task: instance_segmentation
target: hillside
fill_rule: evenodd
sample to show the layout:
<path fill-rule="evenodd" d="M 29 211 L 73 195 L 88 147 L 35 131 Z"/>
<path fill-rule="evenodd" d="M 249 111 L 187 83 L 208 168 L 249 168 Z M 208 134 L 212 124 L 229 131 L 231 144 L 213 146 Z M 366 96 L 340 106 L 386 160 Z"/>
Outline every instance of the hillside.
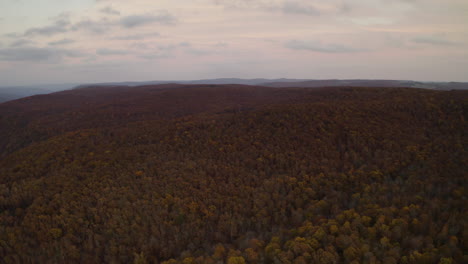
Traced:
<path fill-rule="evenodd" d="M 34 96 L 0 104 L 0 257 L 4 263 L 355 263 L 461 263 L 468 261 L 468 214 L 466 210 L 468 92 L 394 88 L 277 88 L 235 85 L 173 85 L 130 87 L 87 87 L 45 95 Z"/>

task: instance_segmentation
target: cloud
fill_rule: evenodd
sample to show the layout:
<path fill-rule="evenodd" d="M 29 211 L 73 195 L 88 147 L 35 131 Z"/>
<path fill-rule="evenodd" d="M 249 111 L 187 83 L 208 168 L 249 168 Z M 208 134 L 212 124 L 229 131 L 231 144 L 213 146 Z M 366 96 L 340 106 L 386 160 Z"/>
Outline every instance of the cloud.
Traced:
<path fill-rule="evenodd" d="M 129 54 L 128 53 L 128 51 L 122 50 L 111 49 L 105 48 L 101 48 L 97 50 L 96 49 L 96 54 L 103 56 L 123 55 Z"/>
<path fill-rule="evenodd" d="M 180 48 L 187 48 L 192 47 L 192 44 L 189 42 L 179 42 L 181 43 L 174 44 L 162 45 L 158 46 L 158 49 L 164 51 L 172 51 L 176 50 Z"/>
<path fill-rule="evenodd" d="M 297 1 L 286 1 L 284 2 L 283 2 L 280 8 L 283 13 L 288 14 L 292 14 L 311 15 L 320 15 L 320 11 L 315 8 L 309 4 L 302 3 Z"/>
<path fill-rule="evenodd" d="M 158 33 L 150 33 L 146 34 L 135 34 L 124 36 L 120 36 L 114 37 L 111 39 L 118 40 L 143 40 L 147 38 L 160 37 L 160 34 Z"/>
<path fill-rule="evenodd" d="M 16 33 L 10 33 L 5 35 L 6 37 L 15 38 L 23 36 L 27 37 L 40 36 L 51 36 L 72 31 L 84 30 L 96 34 L 104 34 L 110 31 L 111 28 L 118 26 L 125 28 L 133 28 L 149 24 L 156 23 L 167 25 L 173 24 L 177 21 L 176 17 L 166 11 L 162 11 L 157 14 L 145 14 L 125 16 L 119 19 L 115 19 L 101 18 L 100 20 L 96 20 L 87 18 L 72 24 L 69 19 L 69 14 L 62 14 L 54 18 L 55 21 L 51 24 L 41 27 L 33 27 L 25 31 L 21 36 Z M 109 7 L 107 7 L 100 10 L 102 12 L 116 14 L 119 12 Z M 147 36 L 139 35 L 133 35 L 131 36 L 127 36 L 127 40 L 134 39 L 141 39 Z"/>
<path fill-rule="evenodd" d="M 202 56 L 210 54 L 211 52 L 207 50 L 202 49 L 198 49 L 192 48 L 191 49 L 187 49 L 186 52 L 189 54 L 198 56 Z"/>
<path fill-rule="evenodd" d="M 123 17 L 120 21 L 120 23 L 123 27 L 128 28 L 132 28 L 149 24 L 156 23 L 168 25 L 174 24 L 176 22 L 176 18 L 172 15 L 166 11 L 164 11 L 157 15 L 148 14 L 138 15 L 134 15 Z"/>
<path fill-rule="evenodd" d="M 56 41 L 49 42 L 48 44 L 52 46 L 63 45 L 70 44 L 75 42 L 74 40 L 65 38 L 65 39 L 60 40 Z"/>
<path fill-rule="evenodd" d="M 0 49 L 0 61 L 21 61 L 38 62 L 53 61 L 57 61 L 65 57 L 73 57 L 71 58 L 82 57 L 86 55 L 81 52 L 77 51 L 60 49 L 42 48 L 29 47 L 27 48 L 14 48 Z"/>
<path fill-rule="evenodd" d="M 180 45 L 178 46 L 183 47 L 191 47 L 192 46 L 190 42 L 185 41 L 178 44 Z"/>
<path fill-rule="evenodd" d="M 223 42 L 219 42 L 213 45 L 215 48 L 225 48 L 229 46 L 227 43 Z"/>
<path fill-rule="evenodd" d="M 214 4 L 222 6 L 226 8 L 246 8 L 250 6 L 251 7 L 257 7 L 259 2 L 260 1 L 250 0 L 213 0 Z"/>
<path fill-rule="evenodd" d="M 40 35 L 49 36 L 57 34 L 66 32 L 68 31 L 68 27 L 70 23 L 67 18 L 61 18 L 57 20 L 51 25 L 46 26 L 42 27 L 36 27 L 28 29 L 24 34 L 25 36 Z"/>
<path fill-rule="evenodd" d="M 173 56 L 169 53 L 150 53 L 146 54 L 143 54 L 138 56 L 138 58 L 146 60 L 150 60 L 163 59 L 171 58 Z"/>
<path fill-rule="evenodd" d="M 21 37 L 16 33 L 8 33 L 3 35 L 3 36 L 10 38 L 16 38 Z"/>
<path fill-rule="evenodd" d="M 88 56 L 88 54 L 82 52 L 77 50 L 71 50 L 57 49 L 56 51 L 63 55 L 63 56 L 67 57 L 76 58 L 80 58 Z"/>
<path fill-rule="evenodd" d="M 30 40 L 26 39 L 19 39 L 15 41 L 10 44 L 10 47 L 20 47 L 27 46 L 31 44 L 34 44 L 34 42 Z"/>
<path fill-rule="evenodd" d="M 318 42 L 311 42 L 295 40 L 294 40 L 287 42 L 285 45 L 286 48 L 294 50 L 303 50 L 316 52 L 323 53 L 350 53 L 364 51 L 363 49 L 358 49 L 350 47 L 345 46 L 340 44 L 325 44 Z"/>
<path fill-rule="evenodd" d="M 110 15 L 120 15 L 120 12 L 116 10 L 110 6 L 106 6 L 108 7 L 105 7 L 99 10 L 102 13 Z"/>
<path fill-rule="evenodd" d="M 110 27 L 114 24 L 106 19 L 102 19 L 99 21 L 91 20 L 87 19 L 81 21 L 77 23 L 72 26 L 72 30 L 83 30 L 88 31 L 95 34 L 103 34 L 108 32 Z"/>
<path fill-rule="evenodd" d="M 392 18 L 386 17 L 374 17 L 366 16 L 368 17 L 363 17 L 351 18 L 350 20 L 357 25 L 366 26 L 373 26 L 386 25 L 390 25 L 394 23 L 395 22 Z"/>
<path fill-rule="evenodd" d="M 320 15 L 322 12 L 310 4 L 310 1 L 292 0 L 273 1 L 269 0 L 214 0 L 215 5 L 220 5 L 227 9 L 231 9 L 235 8 L 240 9 L 247 9 L 251 10 L 253 9 L 268 12 L 280 12 L 285 14 L 300 15 Z"/>
<path fill-rule="evenodd" d="M 350 3 L 345 2 L 341 3 L 341 4 L 337 6 L 337 8 L 339 12 L 339 13 L 346 14 L 351 13 L 354 8 Z"/>
<path fill-rule="evenodd" d="M 454 46 L 458 44 L 458 43 L 450 41 L 446 39 L 439 37 L 419 37 L 412 39 L 412 42 L 419 44 L 426 44 L 440 46 Z"/>
<path fill-rule="evenodd" d="M 154 23 L 165 24 L 172 24 L 176 22 L 176 18 L 167 12 L 162 12 L 157 15 L 148 14 L 144 15 L 132 15 L 123 17 L 117 20 L 110 20 L 106 18 L 102 18 L 101 20 L 93 20 L 89 19 L 83 20 L 75 24 L 70 28 L 73 30 L 85 30 L 95 34 L 104 34 L 110 31 L 111 27 L 120 26 L 126 28 L 134 28 L 136 27 Z M 122 40 L 129 40 L 133 38 L 136 39 L 143 38 L 144 34 L 136 34 L 120 38 Z"/>

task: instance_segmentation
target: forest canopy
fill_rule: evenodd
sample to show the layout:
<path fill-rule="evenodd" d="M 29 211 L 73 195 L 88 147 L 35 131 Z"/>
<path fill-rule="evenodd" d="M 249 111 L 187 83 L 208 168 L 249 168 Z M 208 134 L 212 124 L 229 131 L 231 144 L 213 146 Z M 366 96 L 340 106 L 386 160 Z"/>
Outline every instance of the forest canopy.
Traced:
<path fill-rule="evenodd" d="M 464 91 L 438 91 L 398 88 L 273 88 L 233 85 L 161 85 L 136 87 L 92 87 L 27 98 L 0 104 L 0 258 L 6 263 L 257 263 L 432 263 L 437 264 L 468 263 L 468 215 L 466 198 L 468 92 Z"/>

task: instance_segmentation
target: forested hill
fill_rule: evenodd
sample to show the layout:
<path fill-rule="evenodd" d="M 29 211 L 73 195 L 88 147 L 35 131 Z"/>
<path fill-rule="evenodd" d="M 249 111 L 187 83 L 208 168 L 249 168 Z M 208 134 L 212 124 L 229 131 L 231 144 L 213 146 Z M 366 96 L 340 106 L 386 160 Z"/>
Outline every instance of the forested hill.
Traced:
<path fill-rule="evenodd" d="M 81 88 L 45 95 L 34 96 L 0 104 L 0 153 L 7 153 L 36 141 L 48 138 L 65 132 L 101 127 L 120 127 L 132 122 L 154 120 L 166 120 L 204 113 L 210 113 L 214 114 L 224 111 L 240 111 L 253 107 L 281 102 L 292 102 L 307 93 L 302 89 L 274 89 L 263 87 L 232 85 L 186 85 L 169 84 L 163 85 L 132 87 L 124 86 L 94 87 Z"/>
<path fill-rule="evenodd" d="M 468 92 L 393 88 L 274 88 L 233 85 L 159 85 L 135 87 L 90 87 L 31 97 L 0 104 L 0 259 L 5 263 L 353 263 L 468 263 L 467 180 Z"/>

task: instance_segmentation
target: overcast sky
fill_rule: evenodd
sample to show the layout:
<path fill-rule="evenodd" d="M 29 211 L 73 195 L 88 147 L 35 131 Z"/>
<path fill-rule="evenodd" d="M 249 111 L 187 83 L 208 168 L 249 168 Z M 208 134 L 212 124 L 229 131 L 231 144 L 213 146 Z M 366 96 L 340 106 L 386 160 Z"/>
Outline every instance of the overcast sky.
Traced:
<path fill-rule="evenodd" d="M 232 0 L 0 0 L 0 86 L 51 83 L 81 83 L 115 81 L 172 80 L 230 77 L 253 78 L 258 77 L 273 78 L 279 77 L 320 79 L 333 78 L 406 79 L 429 81 L 468 81 L 468 0 Z"/>

